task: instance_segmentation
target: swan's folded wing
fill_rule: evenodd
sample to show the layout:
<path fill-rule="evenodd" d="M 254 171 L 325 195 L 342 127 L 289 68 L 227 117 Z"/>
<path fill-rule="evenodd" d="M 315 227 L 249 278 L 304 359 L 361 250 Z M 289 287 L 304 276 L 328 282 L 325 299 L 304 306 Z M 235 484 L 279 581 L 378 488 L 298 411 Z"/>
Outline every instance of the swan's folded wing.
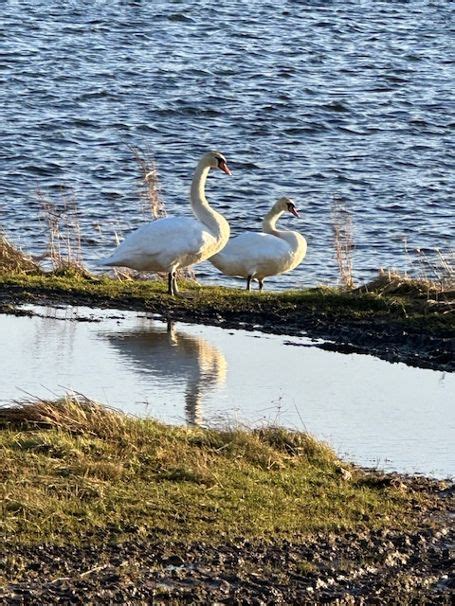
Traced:
<path fill-rule="evenodd" d="M 182 258 L 203 248 L 212 237 L 203 227 L 201 223 L 190 217 L 169 217 L 145 224 L 127 236 L 105 263 L 115 265 L 123 265 L 146 271 L 163 271 L 173 260 Z"/>
<path fill-rule="evenodd" d="M 289 245 L 285 242 L 276 237 L 262 233 L 249 232 L 240 235 L 232 239 L 221 252 L 221 255 L 232 257 L 234 259 L 239 259 L 248 260 L 253 263 L 257 263 L 272 260 L 285 259 L 289 254 Z"/>
<path fill-rule="evenodd" d="M 220 253 L 209 259 L 221 271 L 229 275 L 245 276 L 252 275 L 273 275 L 282 271 L 290 263 L 291 250 L 288 244 L 276 237 L 262 233 L 248 232 L 233 238 Z"/>

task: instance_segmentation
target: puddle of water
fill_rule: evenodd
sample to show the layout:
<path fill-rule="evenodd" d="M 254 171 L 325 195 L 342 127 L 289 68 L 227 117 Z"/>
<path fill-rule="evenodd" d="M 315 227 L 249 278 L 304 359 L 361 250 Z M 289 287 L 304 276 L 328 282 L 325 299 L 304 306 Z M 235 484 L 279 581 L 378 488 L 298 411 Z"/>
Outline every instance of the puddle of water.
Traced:
<path fill-rule="evenodd" d="M 170 324 L 131 312 L 96 311 L 69 307 L 64 309 L 35 308 L 42 317 L 0 316 L 2 343 L 0 375 L 0 403 L 24 398 L 25 392 L 34 396 L 55 397 L 71 389 L 139 416 L 151 416 L 172 423 L 240 422 L 252 425 L 274 423 L 310 432 L 319 438 L 327 440 L 339 453 L 360 464 L 445 477 L 455 475 L 455 414 L 449 395 L 455 393 L 455 375 L 386 362 L 370 356 L 354 354 L 347 355 L 298 345 L 310 345 L 308 338 L 293 338 L 179 323 Z M 76 317 L 92 321 L 72 321 Z"/>

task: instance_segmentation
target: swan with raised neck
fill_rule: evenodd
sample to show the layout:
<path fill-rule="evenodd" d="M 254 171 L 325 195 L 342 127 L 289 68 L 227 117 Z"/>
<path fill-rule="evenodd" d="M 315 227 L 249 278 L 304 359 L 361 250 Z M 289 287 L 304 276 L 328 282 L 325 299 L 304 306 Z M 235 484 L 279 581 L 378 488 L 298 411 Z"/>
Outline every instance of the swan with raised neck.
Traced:
<path fill-rule="evenodd" d="M 228 175 L 232 174 L 223 155 L 217 151 L 204 154 L 197 166 L 193 177 L 190 192 L 190 198 L 192 210 L 194 214 L 209 230 L 214 236 L 216 240 L 216 253 L 223 248 L 229 239 L 230 233 L 229 225 L 225 218 L 211 207 L 206 197 L 205 192 L 206 181 L 211 168 L 219 168 Z M 212 165 L 215 157 L 216 166 Z"/>
<path fill-rule="evenodd" d="M 138 271 L 168 274 L 168 293 L 173 295 L 178 292 L 176 277 L 177 270 L 200 262 L 219 252 L 229 239 L 230 232 L 229 225 L 222 215 L 213 209 L 208 202 L 205 195 L 205 185 L 210 169 L 216 168 L 229 175 L 231 174 L 225 157 L 218 151 L 211 151 L 203 155 L 196 168 L 193 178 L 190 192 L 191 206 L 196 219 L 188 217 L 165 217 L 143 225 L 127 236 L 110 257 L 100 262 L 101 265 L 129 267 Z"/>
<path fill-rule="evenodd" d="M 247 279 L 247 289 L 251 290 L 251 281 L 254 279 L 258 281 L 260 290 L 262 290 L 265 277 L 279 274 L 290 271 L 299 265 L 305 257 L 307 246 L 305 238 L 299 232 L 282 229 L 277 229 L 276 224 L 284 212 L 289 212 L 295 216 L 299 216 L 294 201 L 286 197 L 282 197 L 276 202 L 265 216 L 262 223 L 263 232 L 246 232 L 230 240 L 226 246 L 220 252 L 209 259 L 211 263 L 226 275 L 243 277 Z"/>

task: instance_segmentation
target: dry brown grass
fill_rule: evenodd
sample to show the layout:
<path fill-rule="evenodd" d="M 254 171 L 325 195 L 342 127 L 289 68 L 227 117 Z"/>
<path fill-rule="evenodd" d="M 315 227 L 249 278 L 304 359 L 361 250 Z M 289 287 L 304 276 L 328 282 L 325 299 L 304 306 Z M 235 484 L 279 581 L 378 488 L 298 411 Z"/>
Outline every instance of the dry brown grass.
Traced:
<path fill-rule="evenodd" d="M 453 312 L 455 301 L 455 289 L 453 281 L 442 280 L 442 281 L 425 278 L 413 278 L 398 272 L 380 270 L 377 277 L 368 283 L 359 287 L 358 292 L 368 292 L 390 297 L 391 296 L 405 297 L 410 300 L 421 300 L 431 305 L 435 310 L 439 310 L 446 313 Z"/>
<path fill-rule="evenodd" d="M 165 205 L 161 195 L 161 189 L 156 164 L 150 147 L 144 150 L 136 146 L 130 146 L 131 153 L 138 166 L 140 174 L 139 191 L 139 195 L 142 205 L 142 212 L 145 217 L 152 216 L 153 220 L 167 216 Z"/>
<path fill-rule="evenodd" d="M 340 283 L 346 288 L 350 289 L 354 287 L 353 272 L 353 258 L 352 254 L 354 249 L 352 217 L 342 198 L 334 197 L 331 210 L 332 228 L 333 240 L 340 278 Z"/>
<path fill-rule="evenodd" d="M 24 274 L 35 273 L 39 273 L 40 271 L 38 264 L 29 256 L 10 242 L 7 238 L 5 234 L 0 231 L 0 273 L 19 273 Z"/>
<path fill-rule="evenodd" d="M 80 434 L 104 437 L 116 436 L 127 427 L 129 419 L 126 415 L 115 409 L 95 402 L 80 394 L 69 394 L 58 400 L 50 400 L 37 398 L 33 401 L 17 402 L 8 406 L 0 406 L 0 428 L 21 428 L 60 429 L 73 434 Z"/>
<path fill-rule="evenodd" d="M 40 190 L 37 190 L 37 196 L 40 202 L 41 212 L 41 217 L 48 229 L 48 238 L 47 249 L 43 257 L 49 259 L 54 272 L 61 273 L 69 270 L 86 274 L 82 259 L 81 234 L 77 200 L 74 192 L 63 190 L 58 199 L 54 200 Z"/>
<path fill-rule="evenodd" d="M 432 254 L 428 254 L 424 251 L 417 249 L 416 251 L 418 267 L 415 277 L 420 280 L 431 284 L 432 289 L 442 292 L 455 291 L 455 250 L 451 250 L 444 254 L 440 249 L 436 249 Z"/>

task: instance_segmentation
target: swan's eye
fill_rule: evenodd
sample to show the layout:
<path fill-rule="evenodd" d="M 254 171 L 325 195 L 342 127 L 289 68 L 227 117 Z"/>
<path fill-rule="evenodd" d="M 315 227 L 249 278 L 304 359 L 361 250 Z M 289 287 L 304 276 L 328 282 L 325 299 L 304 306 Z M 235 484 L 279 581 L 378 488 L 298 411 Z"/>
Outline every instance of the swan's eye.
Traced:
<path fill-rule="evenodd" d="M 296 207 L 293 204 L 289 203 L 288 202 L 287 208 L 288 206 L 288 211 L 291 212 L 292 212 L 292 210 Z"/>

